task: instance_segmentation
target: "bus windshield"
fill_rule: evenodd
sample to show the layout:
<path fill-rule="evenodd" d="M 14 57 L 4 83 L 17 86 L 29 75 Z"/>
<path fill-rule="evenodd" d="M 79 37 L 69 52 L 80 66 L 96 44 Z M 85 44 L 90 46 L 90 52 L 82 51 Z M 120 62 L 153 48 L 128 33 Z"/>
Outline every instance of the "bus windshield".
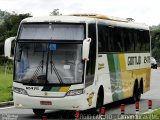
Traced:
<path fill-rule="evenodd" d="M 82 55 L 82 44 L 64 44 L 44 43 L 17 43 L 15 61 L 15 81 L 23 83 L 48 84 L 67 84 L 82 83 L 83 70 Z"/>
<path fill-rule="evenodd" d="M 45 23 L 47 24 L 37 23 L 32 24 L 30 23 L 25 23 L 21 25 L 20 34 L 19 32 L 18 39 L 21 40 L 52 40 L 84 40 L 84 25 L 82 24 L 63 24 L 53 24 Z"/>

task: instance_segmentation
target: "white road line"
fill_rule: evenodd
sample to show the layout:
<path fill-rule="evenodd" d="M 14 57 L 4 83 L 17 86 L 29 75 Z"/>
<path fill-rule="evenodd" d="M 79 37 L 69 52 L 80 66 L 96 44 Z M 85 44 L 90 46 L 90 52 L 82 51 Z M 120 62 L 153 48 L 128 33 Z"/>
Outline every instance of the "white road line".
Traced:
<path fill-rule="evenodd" d="M 14 106 L 9 106 L 11 107 L 6 107 L 0 108 L 0 110 L 7 109 L 14 108 Z"/>

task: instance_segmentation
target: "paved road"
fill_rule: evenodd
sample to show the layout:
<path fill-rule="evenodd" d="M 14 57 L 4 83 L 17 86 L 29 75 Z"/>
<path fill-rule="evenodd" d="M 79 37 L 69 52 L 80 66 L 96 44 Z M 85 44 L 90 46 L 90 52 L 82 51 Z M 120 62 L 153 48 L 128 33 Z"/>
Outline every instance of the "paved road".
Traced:
<path fill-rule="evenodd" d="M 160 108 L 160 96 L 159 91 L 160 93 L 160 86 L 159 88 L 160 82 L 160 68 L 156 69 L 152 69 L 151 78 L 151 90 L 148 92 L 142 95 L 142 98 L 139 104 L 140 104 L 140 113 L 143 113 L 148 111 L 148 101 L 150 98 L 153 102 L 153 109 L 155 109 Z M 24 109 L 16 109 L 12 106 L 10 107 L 4 108 L 0 108 L 0 114 L 2 114 L 4 118 L 7 114 L 10 115 L 15 115 L 15 116 L 12 117 L 17 117 L 21 119 L 25 120 L 26 119 L 35 119 L 40 120 L 41 118 L 36 117 L 38 116 L 33 115 L 32 110 Z M 120 106 L 121 104 L 125 104 L 125 113 L 128 114 L 135 114 L 135 105 L 133 104 L 129 104 L 127 100 L 123 100 L 121 101 L 115 102 L 107 105 L 105 106 L 106 110 L 106 114 L 120 114 Z M 64 111 L 56 111 L 58 112 L 52 111 L 47 111 L 47 113 L 45 115 L 49 118 L 53 119 L 54 118 L 59 118 L 62 114 L 63 112 L 64 117 L 68 116 L 69 113 L 65 113 Z M 88 114 L 93 114 L 89 111 L 86 111 L 82 113 L 84 116 Z M 19 115 L 17 116 L 16 116 L 17 113 Z M 8 116 L 11 117 L 13 116 Z"/>

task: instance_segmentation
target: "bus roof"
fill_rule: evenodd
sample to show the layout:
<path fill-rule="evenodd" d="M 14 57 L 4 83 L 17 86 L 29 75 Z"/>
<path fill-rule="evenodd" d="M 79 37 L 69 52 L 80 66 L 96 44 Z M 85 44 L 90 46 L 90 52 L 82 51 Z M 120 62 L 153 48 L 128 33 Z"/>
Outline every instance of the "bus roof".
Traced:
<path fill-rule="evenodd" d="M 71 15 L 55 16 L 39 17 L 30 17 L 23 20 L 22 21 L 21 23 L 28 23 L 32 22 L 30 23 L 37 22 L 54 22 L 61 23 L 59 22 L 72 23 L 84 23 L 89 22 L 87 23 L 94 22 L 95 22 L 95 19 L 99 22 L 113 26 L 117 26 L 130 28 L 141 29 L 149 30 L 149 27 L 145 24 L 141 23 L 137 23 L 133 21 L 131 20 L 133 19 L 126 19 L 115 17 L 107 16 L 99 14 L 71 14 Z"/>
<path fill-rule="evenodd" d="M 107 16 L 99 14 L 71 14 L 71 16 L 78 16 L 85 17 L 94 18 L 106 20 L 116 21 L 121 22 L 128 22 L 128 20 L 127 19 L 119 18 L 120 17 Z"/>
<path fill-rule="evenodd" d="M 88 21 L 89 23 L 89 21 L 93 21 L 94 19 L 95 18 L 82 17 L 72 16 L 68 16 L 64 15 L 66 16 L 48 16 L 38 17 L 34 17 L 24 18 L 26 19 L 22 20 L 22 23 L 31 22 L 59 22 L 74 23 L 84 23 Z"/>
<path fill-rule="evenodd" d="M 98 14 L 71 14 L 71 16 L 74 16 L 85 17 L 98 19 L 99 22 L 104 22 L 102 23 L 108 24 L 112 26 L 117 26 L 130 28 L 141 29 L 149 30 L 149 28 L 146 24 L 142 23 L 138 23 L 134 22 L 134 19 L 132 18 L 125 18 L 127 19 L 117 17 L 109 16 Z"/>

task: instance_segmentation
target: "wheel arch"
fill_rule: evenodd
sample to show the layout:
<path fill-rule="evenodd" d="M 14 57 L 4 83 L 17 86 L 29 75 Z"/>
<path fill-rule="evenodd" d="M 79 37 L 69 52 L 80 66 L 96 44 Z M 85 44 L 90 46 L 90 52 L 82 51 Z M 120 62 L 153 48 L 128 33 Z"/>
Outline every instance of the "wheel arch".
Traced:
<path fill-rule="evenodd" d="M 137 86 L 138 88 L 138 79 L 136 77 L 133 87 L 133 94 L 135 89 Z"/>
<path fill-rule="evenodd" d="M 99 93 L 100 91 L 100 93 L 103 97 L 103 105 L 104 103 L 104 89 L 103 85 L 100 85 L 98 91 L 97 96 Z"/>
<path fill-rule="evenodd" d="M 138 79 L 136 79 L 134 85 L 134 86 L 138 85 Z"/>

